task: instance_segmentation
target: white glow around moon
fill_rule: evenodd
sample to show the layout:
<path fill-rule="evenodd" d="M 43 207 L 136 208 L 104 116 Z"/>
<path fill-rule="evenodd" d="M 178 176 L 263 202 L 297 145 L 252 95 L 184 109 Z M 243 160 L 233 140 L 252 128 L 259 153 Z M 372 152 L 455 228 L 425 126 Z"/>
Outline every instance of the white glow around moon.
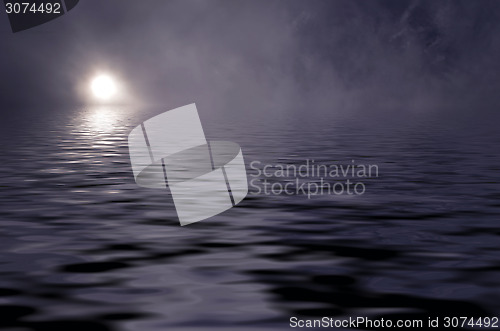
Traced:
<path fill-rule="evenodd" d="M 93 79 L 91 85 L 91 89 L 95 97 L 96 97 L 102 100 L 109 100 L 116 92 L 116 85 L 112 78 L 106 75 L 100 75 Z"/>

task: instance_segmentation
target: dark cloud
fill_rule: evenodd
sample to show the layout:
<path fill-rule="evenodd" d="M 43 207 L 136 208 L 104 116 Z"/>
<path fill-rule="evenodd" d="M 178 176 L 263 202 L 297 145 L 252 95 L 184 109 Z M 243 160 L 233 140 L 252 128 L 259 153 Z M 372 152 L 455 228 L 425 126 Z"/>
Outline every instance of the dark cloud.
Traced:
<path fill-rule="evenodd" d="M 499 29 L 500 3 L 496 1 L 282 1 L 213 0 L 209 1 L 150 1 L 146 2 L 116 0 L 112 1 L 83 1 L 67 15 L 37 28 L 14 34 L 7 30 L 6 17 L 2 17 L 0 83 L 3 105 L 77 104 L 88 102 L 83 93 L 89 78 L 98 71 L 111 71 L 127 84 L 130 97 L 125 101 L 175 106 L 195 101 L 213 109 L 245 109 L 254 111 L 274 109 L 315 109 L 319 111 L 338 111 L 362 108 L 451 109 L 455 108 L 490 110 L 498 106 L 499 68 L 498 60 L 500 53 Z"/>

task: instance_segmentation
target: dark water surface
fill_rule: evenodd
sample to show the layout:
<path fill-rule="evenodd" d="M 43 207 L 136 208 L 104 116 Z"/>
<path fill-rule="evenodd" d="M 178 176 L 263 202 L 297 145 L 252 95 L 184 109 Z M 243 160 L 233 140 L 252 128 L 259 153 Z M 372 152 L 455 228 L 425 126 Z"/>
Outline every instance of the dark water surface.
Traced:
<path fill-rule="evenodd" d="M 2 123 L 2 146 L 0 160 L 0 317 L 4 330 L 174 330 L 179 329 L 222 330 L 288 329 L 290 316 L 305 318 L 323 317 L 419 318 L 426 320 L 428 316 L 500 316 L 500 136 L 496 129 L 471 123 L 452 124 L 441 121 L 395 120 L 389 123 L 359 118 L 328 119 L 280 118 L 279 114 L 266 119 L 212 117 L 200 111 L 207 138 L 235 141 L 241 145 L 247 165 L 254 160 L 273 163 L 302 164 L 307 158 L 326 163 L 355 162 L 379 165 L 379 178 L 366 179 L 366 193 L 360 196 L 348 196 L 250 195 L 237 207 L 196 224 L 180 228 L 172 201 L 165 191 L 137 187 L 134 182 L 128 157 L 127 136 L 133 127 L 162 110 L 138 110 L 116 107 L 92 107 L 69 111 L 13 115 Z"/>

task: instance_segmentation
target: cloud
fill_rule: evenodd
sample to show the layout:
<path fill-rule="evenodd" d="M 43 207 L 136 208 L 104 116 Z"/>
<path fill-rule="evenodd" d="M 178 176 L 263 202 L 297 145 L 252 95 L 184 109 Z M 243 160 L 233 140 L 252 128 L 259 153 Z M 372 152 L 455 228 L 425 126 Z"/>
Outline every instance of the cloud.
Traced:
<path fill-rule="evenodd" d="M 125 82 L 130 93 L 129 102 L 157 104 L 173 107 L 196 101 L 205 109 L 236 109 L 262 112 L 279 109 L 289 112 L 306 108 L 320 113 L 350 111 L 357 108 L 375 112 L 384 108 L 415 109 L 474 108 L 488 109 L 497 107 L 499 42 L 495 38 L 499 31 L 500 4 L 495 1 L 474 2 L 468 1 L 211 1 L 183 1 L 150 1 L 146 4 L 130 1 L 83 2 L 68 15 L 45 26 L 15 35 L 4 35 L 6 50 L 1 54 L 3 79 L 0 83 L 5 102 L 87 103 L 80 91 L 95 72 L 105 70 L 116 74 Z M 32 97 L 22 98 L 27 93 Z"/>

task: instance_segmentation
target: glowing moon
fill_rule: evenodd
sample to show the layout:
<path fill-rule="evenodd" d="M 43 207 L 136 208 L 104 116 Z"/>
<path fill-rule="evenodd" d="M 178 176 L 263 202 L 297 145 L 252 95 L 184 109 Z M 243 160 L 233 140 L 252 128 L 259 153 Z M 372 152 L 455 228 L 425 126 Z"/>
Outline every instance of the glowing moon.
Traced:
<path fill-rule="evenodd" d="M 100 75 L 93 79 L 91 85 L 91 89 L 95 97 L 96 97 L 102 100 L 109 100 L 116 92 L 116 85 L 112 78 L 106 75 Z"/>

